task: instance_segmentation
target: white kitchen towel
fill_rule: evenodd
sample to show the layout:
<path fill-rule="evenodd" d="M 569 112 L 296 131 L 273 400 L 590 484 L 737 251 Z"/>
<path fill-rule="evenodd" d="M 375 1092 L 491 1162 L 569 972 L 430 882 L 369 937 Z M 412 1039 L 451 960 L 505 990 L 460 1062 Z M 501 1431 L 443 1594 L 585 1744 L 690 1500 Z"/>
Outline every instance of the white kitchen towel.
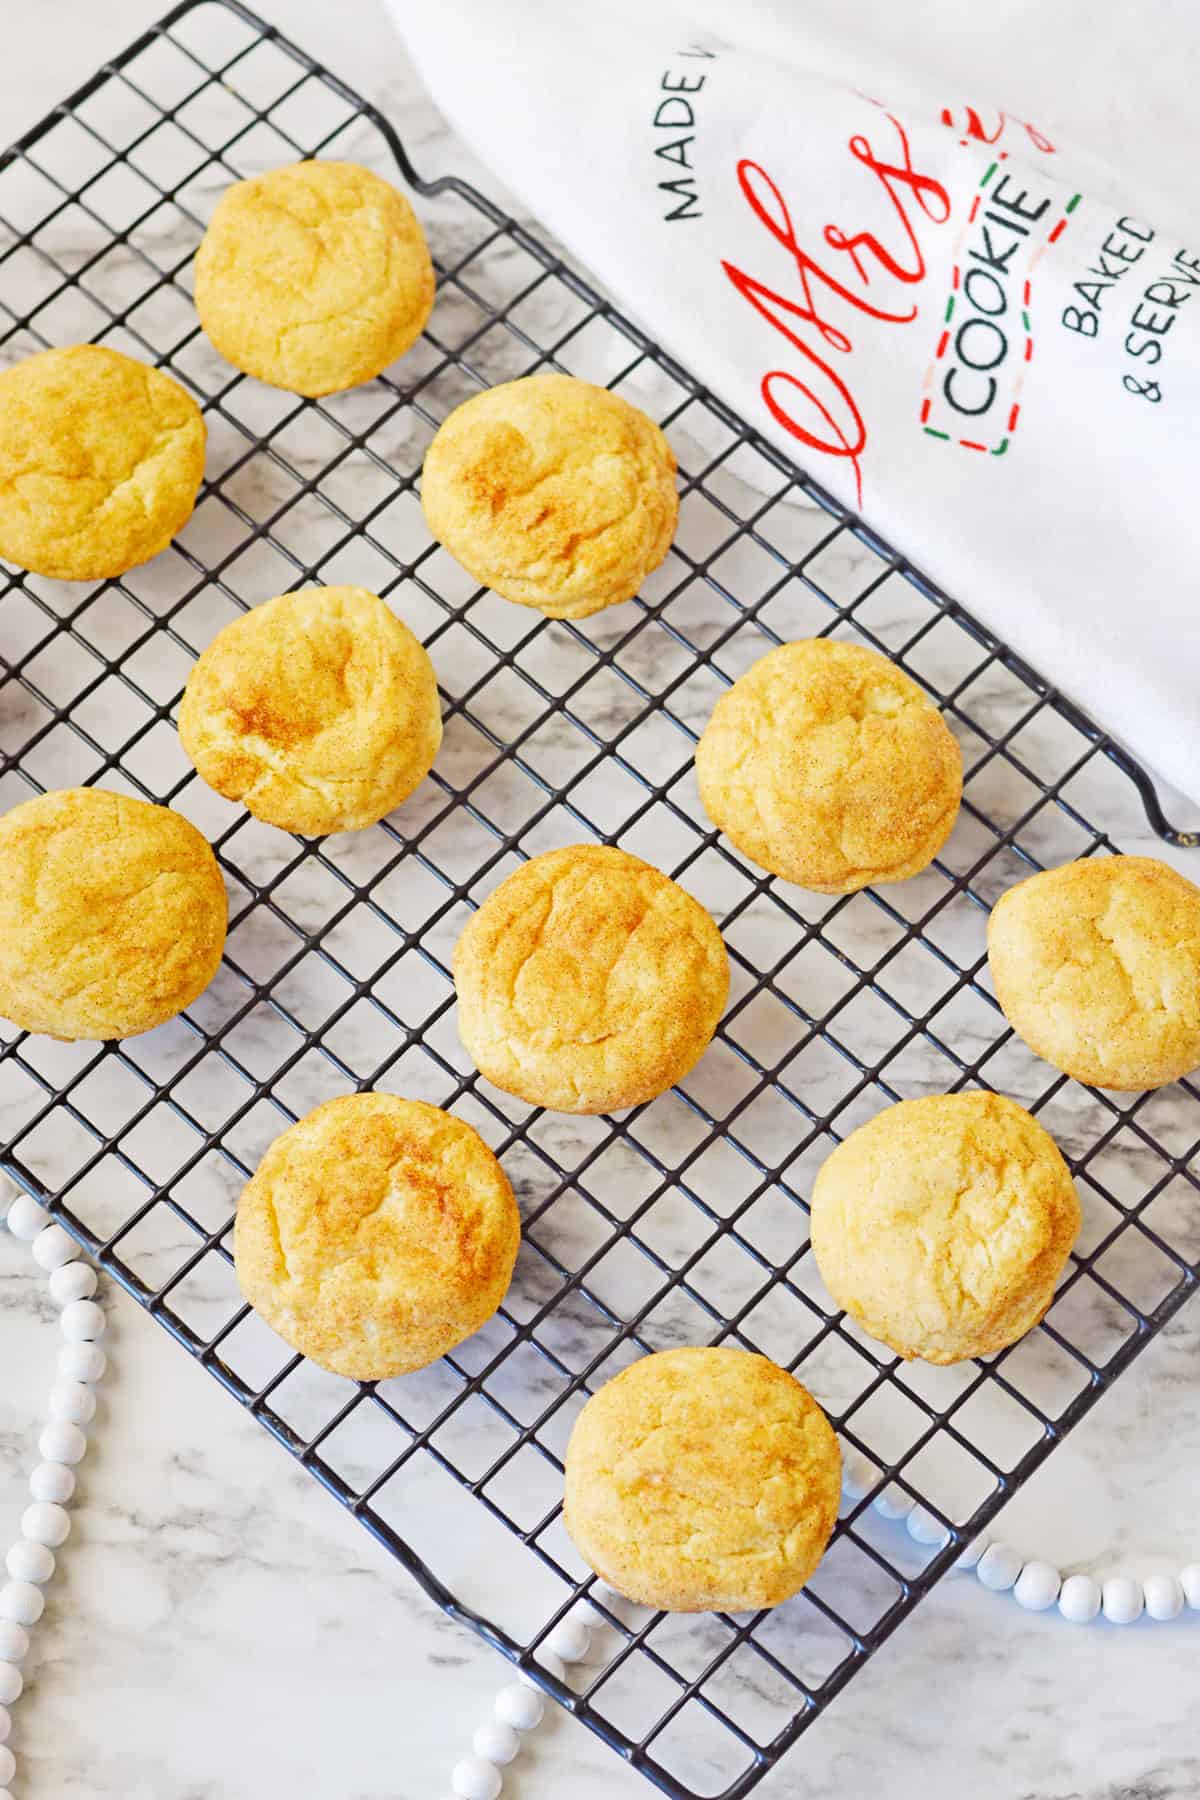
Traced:
<path fill-rule="evenodd" d="M 683 364 L 1178 788 L 1200 801 L 1200 495 L 1200 233 L 1144 213 L 1118 176 L 991 106 L 941 102 L 908 83 L 890 94 L 859 92 L 852 72 L 808 68 L 800 22 L 791 59 L 734 42 L 744 10 L 732 8 L 724 34 L 595 0 L 585 11 L 551 0 L 443 0 L 421 9 L 394 2 L 409 47 L 436 100 L 485 161 Z"/>

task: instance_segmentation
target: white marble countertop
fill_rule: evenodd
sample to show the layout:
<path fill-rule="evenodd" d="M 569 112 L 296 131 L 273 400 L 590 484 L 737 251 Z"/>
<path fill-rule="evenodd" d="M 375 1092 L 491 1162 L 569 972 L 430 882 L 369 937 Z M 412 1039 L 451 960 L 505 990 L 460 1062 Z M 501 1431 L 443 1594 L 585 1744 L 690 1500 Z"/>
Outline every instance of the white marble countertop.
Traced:
<path fill-rule="evenodd" d="M 504 1676 L 502 1661 L 472 1635 L 448 1622 L 355 1524 L 132 1304 L 106 1286 L 113 1377 L 104 1390 L 69 1542 L 32 1652 L 14 1734 L 21 1800 L 278 1800 L 301 1792 L 330 1800 L 401 1800 L 446 1792 L 449 1770 Z M 763 1796 L 887 1793 L 890 1799 L 1171 1800 L 1200 1788 L 1193 1674 L 1200 1622 L 1079 1630 L 984 1594 L 971 1578 L 948 1578 L 761 1788 Z M 1072 1558 L 1073 1566 L 1169 1567 L 1200 1553 L 1192 1504 L 1200 1425 L 1193 1402 L 1200 1317 L 1190 1306 L 1011 1507 L 1004 1528 L 1022 1550 Z M 1088 39 L 1089 96 L 1072 84 L 1055 118 L 1040 59 L 1029 64 L 1029 110 L 1088 139 L 1089 120 L 1151 181 L 1183 136 L 1185 75 L 1153 53 L 1186 27 L 1186 7 L 1161 1 L 1102 56 Z M 419 92 L 379 0 L 264 0 L 272 17 L 296 39 L 393 112 L 425 168 L 470 167 Z M 156 0 L 46 0 L 7 41 L 0 77 L 6 138 L 33 121 L 159 12 Z M 51 1311 L 24 1249 L 0 1231 L 0 1508 L 11 1529 L 18 1515 L 54 1346 Z M 558 1716 L 536 1734 L 504 1790 L 529 1800 L 569 1791 L 576 1800 L 650 1792 L 589 1733 Z M 992 10 L 993 45 L 944 37 L 949 4 L 916 5 L 915 39 L 951 71 L 999 54 L 1000 36 L 1033 15 L 1015 0 Z M 1124 848 L 1156 852 L 1129 790 L 1113 781 L 1111 831 Z M 858 0 L 844 12 L 862 30 L 878 15 L 880 46 L 900 51 L 882 8 Z M 1152 156 L 1140 121 L 1150 113 L 1166 148 Z M 836 8 L 810 7 L 820 29 Z"/>

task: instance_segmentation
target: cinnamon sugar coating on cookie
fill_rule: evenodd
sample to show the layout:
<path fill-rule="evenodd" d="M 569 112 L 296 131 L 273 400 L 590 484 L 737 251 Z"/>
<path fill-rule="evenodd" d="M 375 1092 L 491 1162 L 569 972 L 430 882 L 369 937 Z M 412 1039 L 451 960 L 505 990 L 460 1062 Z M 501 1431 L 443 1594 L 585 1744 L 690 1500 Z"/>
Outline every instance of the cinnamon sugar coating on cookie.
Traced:
<path fill-rule="evenodd" d="M 306 396 L 320 396 L 356 386 L 377 376 L 411 346 L 425 326 L 434 301 L 435 277 L 424 234 L 408 199 L 387 181 L 355 163 L 305 160 L 232 185 L 220 198 L 195 260 L 195 299 L 202 326 L 213 344 L 234 366 L 271 385 Z"/>
<path fill-rule="evenodd" d="M 323 1367 L 353 1379 L 380 1380 L 421 1368 L 467 1338 L 491 1317 L 507 1291 L 520 1240 L 520 1219 L 512 1189 L 493 1153 L 468 1123 L 436 1107 L 383 1093 L 363 1093 L 330 1099 L 275 1139 L 239 1200 L 235 1230 L 237 1279 L 248 1302 L 285 1341 Z"/>
<path fill-rule="evenodd" d="M 875 883 L 905 880 L 926 867 L 949 836 L 959 809 L 962 786 L 962 755 L 944 720 L 917 683 L 895 665 L 863 646 L 822 638 L 783 644 L 763 655 L 719 700 L 697 748 L 696 767 L 701 799 L 710 818 L 748 859 L 788 881 L 818 892 L 840 895 Z"/>
<path fill-rule="evenodd" d="M 1122 1091 L 1145 1091 L 1179 1079 L 1200 1066 L 1200 889 L 1167 864 L 1149 857 L 1117 856 L 1088 858 L 1037 874 L 1009 889 L 994 906 L 988 928 L 989 964 L 997 996 L 1009 1023 L 1032 1049 L 1057 1068 L 1083 1082 Z"/>
<path fill-rule="evenodd" d="M 554 618 L 580 619 L 635 595 L 646 575 L 663 561 L 674 534 L 678 513 L 674 456 L 662 432 L 647 415 L 611 391 L 565 375 L 544 373 L 501 385 L 474 396 L 450 414 L 427 449 L 422 479 L 422 503 L 430 531 L 481 585 Z"/>
<path fill-rule="evenodd" d="M 794 1377 L 763 1356 L 728 1347 L 696 1347 L 646 1355 L 599 1389 L 583 1408 L 572 1433 L 566 1456 L 564 1522 L 580 1553 L 605 1582 L 639 1604 L 675 1611 L 745 1611 L 777 1605 L 798 1591 L 812 1575 L 828 1543 L 839 1507 L 841 1459 L 836 1435 L 818 1404 Z"/>
<path fill-rule="evenodd" d="M 460 1037 L 480 1071 L 497 1086 L 533 1104 L 571 1113 L 604 1113 L 647 1101 L 682 1079 L 705 1052 L 724 1007 L 729 985 L 728 957 L 718 929 L 701 904 L 663 873 L 619 848 L 579 844 L 538 856 L 513 873 L 488 897 L 458 940 L 453 959 Z"/>
<path fill-rule="evenodd" d="M 1070 1173 L 1054 1141 L 1030 1114 L 1006 1096 L 974 1092 L 925 1097 L 893 1104 L 853 1131 L 824 1162 L 814 1185 L 810 1220 L 812 1247 L 824 1282 L 836 1302 L 870 1334 L 904 1357 L 944 1364 L 992 1353 L 1014 1342 L 1039 1321 L 1051 1303 L 1057 1281 L 1081 1226 L 1080 1204 Z"/>

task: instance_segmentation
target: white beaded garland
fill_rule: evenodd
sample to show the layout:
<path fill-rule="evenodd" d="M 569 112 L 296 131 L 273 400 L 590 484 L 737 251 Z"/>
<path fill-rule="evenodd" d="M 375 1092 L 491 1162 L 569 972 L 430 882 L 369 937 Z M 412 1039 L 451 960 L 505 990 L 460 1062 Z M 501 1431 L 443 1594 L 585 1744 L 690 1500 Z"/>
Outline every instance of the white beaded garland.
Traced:
<path fill-rule="evenodd" d="M 581 1661 L 587 1654 L 590 1643 L 590 1635 L 587 1625 L 580 1620 L 569 1617 L 559 1622 L 546 1641 L 545 1650 L 566 1662 Z"/>
<path fill-rule="evenodd" d="M 5 1563 L 9 1575 L 14 1581 L 34 1583 L 42 1585 L 50 1580 L 54 1572 L 56 1558 L 47 1546 L 22 1538 L 12 1545 L 6 1554 Z"/>
<path fill-rule="evenodd" d="M 1061 1586 L 1061 1575 L 1057 1568 L 1044 1561 L 1034 1560 L 1024 1565 L 1014 1585 L 1013 1592 L 1015 1600 L 1026 1610 L 1036 1612 L 1048 1610 L 1057 1601 Z"/>
<path fill-rule="evenodd" d="M 543 1647 L 537 1654 L 537 1661 L 540 1668 L 560 1681 L 565 1679 L 565 1665 L 562 1659 Z M 520 1677 L 521 1681 L 530 1687 L 539 1687 L 532 1673 L 523 1672 Z"/>
<path fill-rule="evenodd" d="M 47 1462 L 59 1462 L 74 1465 L 82 1459 L 86 1450 L 86 1439 L 81 1429 L 71 1422 L 54 1420 L 44 1426 L 38 1440 L 39 1453 Z"/>
<path fill-rule="evenodd" d="M 521 1748 L 521 1741 L 516 1730 L 510 1725 L 490 1719 L 479 1726 L 473 1735 L 472 1746 L 476 1756 L 499 1766 L 506 1766 L 514 1760 Z"/>
<path fill-rule="evenodd" d="M 42 1229 L 32 1243 L 32 1254 L 39 1267 L 49 1273 L 75 1260 L 78 1256 L 78 1246 L 62 1226 L 52 1222 Z"/>
<path fill-rule="evenodd" d="M 915 1542 L 940 1549 L 949 1541 L 949 1534 L 945 1527 L 923 1506 L 915 1506 L 905 1520 L 907 1532 Z"/>
<path fill-rule="evenodd" d="M 1115 1624 L 1123 1625 L 1135 1622 L 1141 1616 L 1144 1605 L 1142 1584 L 1128 1577 L 1117 1576 L 1105 1580 L 1102 1586 L 1102 1608 L 1105 1618 Z"/>
<path fill-rule="evenodd" d="M 1145 1578 L 1143 1585 L 1145 1608 L 1150 1617 L 1158 1621 L 1168 1622 L 1179 1616 L 1183 1609 L 1185 1596 L 1180 1582 L 1170 1575 L 1155 1574 Z"/>
<path fill-rule="evenodd" d="M 915 1503 L 912 1497 L 892 1483 L 882 1490 L 872 1503 L 876 1512 L 886 1519 L 897 1520 L 904 1518 L 914 1509 Z"/>
<path fill-rule="evenodd" d="M 843 1454 L 842 1472 L 842 1490 L 850 1500 L 858 1501 L 875 1485 L 875 1472 L 865 1458 L 852 1451 L 848 1451 Z"/>
<path fill-rule="evenodd" d="M 1071 1623 L 1086 1624 L 1095 1620 L 1100 1611 L 1102 1595 L 1099 1584 L 1087 1574 L 1073 1574 L 1064 1579 L 1058 1601 L 1058 1609 L 1062 1617 Z"/>
<path fill-rule="evenodd" d="M 974 1570 L 989 1546 L 991 1540 L 982 1536 L 965 1546 L 953 1564 L 954 1569 L 969 1570 Z"/>
<path fill-rule="evenodd" d="M 977 1577 L 983 1586 L 994 1592 L 1003 1592 L 1013 1587 L 1021 1571 L 1023 1561 L 1011 1546 L 1001 1543 L 992 1543 L 980 1558 L 976 1571 Z"/>
<path fill-rule="evenodd" d="M 63 1344 L 57 1362 L 58 1375 L 63 1379 L 93 1385 L 101 1379 L 107 1366 L 107 1357 L 97 1344 L 89 1342 Z"/>
<path fill-rule="evenodd" d="M 462 1759 L 456 1764 L 452 1772 L 451 1783 L 454 1793 L 462 1800 L 497 1800 L 502 1788 L 502 1778 L 494 1765 L 482 1758 L 473 1755 Z"/>
<path fill-rule="evenodd" d="M 29 1481 L 30 1491 L 36 1501 L 63 1504 L 72 1497 L 76 1486 L 76 1479 L 72 1470 L 59 1461 L 43 1461 L 34 1468 Z"/>
<path fill-rule="evenodd" d="M 61 1505 L 44 1502 L 35 1502 L 25 1509 L 21 1519 L 22 1536 L 32 1543 L 46 1546 L 51 1550 L 59 1548 L 65 1541 L 69 1534 L 71 1526 L 70 1516 Z"/>
<path fill-rule="evenodd" d="M 31 1242 L 51 1222 L 47 1211 L 27 1193 L 21 1192 L 13 1202 L 7 1214 L 7 1224 L 10 1231 L 17 1238 Z"/>
<path fill-rule="evenodd" d="M 56 1384 L 51 1392 L 48 1403 L 48 1411 L 51 1418 L 83 1425 L 91 1422 L 96 1410 L 96 1397 L 90 1386 L 76 1381 L 64 1381 Z"/>
<path fill-rule="evenodd" d="M 6 1211 L 13 1235 L 30 1242 L 34 1262 L 47 1273 L 51 1296 L 61 1305 L 60 1326 L 66 1341 L 58 1356 L 58 1378 L 48 1399 L 48 1417 L 38 1437 L 39 1461 L 28 1478 L 32 1502 L 21 1515 L 21 1538 L 5 1554 L 5 1568 L 10 1579 L 0 1589 L 0 1800 L 13 1800 L 9 1787 L 18 1766 L 6 1742 L 12 1728 L 8 1708 L 24 1690 L 19 1664 L 29 1651 L 27 1627 L 36 1624 L 45 1609 L 42 1585 L 52 1579 L 56 1566 L 55 1550 L 65 1542 L 71 1526 L 63 1504 L 73 1495 L 77 1481 L 71 1467 L 84 1456 L 88 1442 L 81 1427 L 91 1421 L 97 1406 L 92 1386 L 105 1372 L 106 1359 L 95 1341 L 105 1329 L 104 1311 L 91 1300 L 97 1284 L 94 1270 L 80 1260 L 73 1240 L 31 1196 L 18 1192 L 9 1204 L 10 1188 L 0 1176 L 0 1218 Z"/>
<path fill-rule="evenodd" d="M 60 1318 L 60 1328 L 66 1340 L 74 1342 L 99 1339 L 103 1336 L 106 1324 L 105 1316 L 101 1308 L 95 1301 L 82 1299 L 71 1302 L 63 1308 Z"/>
<path fill-rule="evenodd" d="M 44 1609 L 44 1597 L 39 1586 L 21 1581 L 9 1581 L 0 1591 L 0 1616 L 23 1626 L 37 1623 Z"/>
<path fill-rule="evenodd" d="M 544 1715 L 545 1705 L 543 1697 L 539 1691 L 523 1685 L 513 1684 L 500 1689 L 495 1698 L 493 1708 L 496 1719 L 501 1723 L 522 1731 L 533 1730 L 539 1725 Z"/>
<path fill-rule="evenodd" d="M 1179 1580 L 1189 1608 L 1200 1611 L 1200 1564 L 1188 1564 L 1181 1570 Z"/>
<path fill-rule="evenodd" d="M 54 1269 L 49 1278 L 48 1286 L 52 1299 L 61 1307 L 78 1300 L 91 1298 L 98 1286 L 97 1274 L 90 1264 L 80 1261 L 72 1261 Z"/>

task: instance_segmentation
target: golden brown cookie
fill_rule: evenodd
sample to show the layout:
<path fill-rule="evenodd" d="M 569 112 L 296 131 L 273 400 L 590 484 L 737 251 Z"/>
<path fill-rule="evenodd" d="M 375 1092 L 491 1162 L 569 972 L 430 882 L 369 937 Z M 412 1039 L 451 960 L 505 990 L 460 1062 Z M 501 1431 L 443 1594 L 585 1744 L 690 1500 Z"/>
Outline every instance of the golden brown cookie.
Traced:
<path fill-rule="evenodd" d="M 326 1101 L 288 1129 L 271 1144 L 238 1203 L 235 1231 L 235 1268 L 242 1292 L 266 1323 L 295 1349 L 334 1373 L 360 1380 L 380 1380 L 422 1368 L 470 1336 L 493 1315 L 507 1291 L 519 1246 L 521 1221 L 510 1184 L 491 1150 L 468 1123 L 433 1106 L 383 1093 L 359 1093 Z"/>
<path fill-rule="evenodd" d="M 645 1356 L 599 1389 L 586 1404 L 571 1433 L 565 1464 L 564 1524 L 585 1561 L 609 1586 L 640 1604 L 673 1611 L 748 1611 L 777 1605 L 797 1592 L 812 1577 L 830 1537 L 839 1507 L 841 1460 L 836 1435 L 818 1404 L 797 1380 L 767 1358 L 734 1348 L 683 1348 Z"/>
<path fill-rule="evenodd" d="M 1074 1183 L 1057 1146 L 1037 1121 L 1014 1101 L 995 1094 L 974 1092 L 921 1098 L 892 1105 L 852 1132 L 821 1166 L 811 1199 L 811 1241 L 820 1272 L 834 1301 L 868 1332 L 902 1356 L 943 1364 L 994 1353 L 1019 1339 L 1041 1319 L 1053 1299 L 1056 1283 L 1080 1229 L 1081 1211 Z"/>
<path fill-rule="evenodd" d="M 461 405 L 444 421 L 425 454 L 421 499 L 430 531 L 483 587 L 554 618 L 578 620 L 635 595 L 646 575 L 662 562 L 673 538 L 678 514 L 674 456 L 661 430 L 643 412 L 609 390 L 560 374 L 538 374 L 486 390 Z"/>
<path fill-rule="evenodd" d="M 116 577 L 164 550 L 190 517 L 204 470 L 206 430 L 196 401 L 175 381 L 158 370 L 103 346 L 81 345 L 33 354 L 0 374 L 0 557 L 42 576 L 70 581 Z"/>
<path fill-rule="evenodd" d="M 196 256 L 195 299 L 202 326 L 217 349 L 239 369 L 271 385 L 308 396 L 324 395 L 369 381 L 402 355 L 422 332 L 434 303 L 434 273 L 424 233 L 406 197 L 389 183 L 358 164 L 305 160 L 235 184 L 222 194 Z"/>
<path fill-rule="evenodd" d="M 204 780 L 228 798 L 242 802 L 255 817 L 308 837 L 369 826 L 398 806 L 430 771 L 443 732 L 435 673 L 424 647 L 381 599 L 361 588 L 311 588 L 272 599 L 226 625 L 200 656 L 189 677 L 179 714 L 180 743 Z"/>
<path fill-rule="evenodd" d="M 720 933 L 706 910 L 669 877 L 623 850 L 595 845 L 577 845 L 533 857 L 492 892 L 463 932 L 453 955 L 460 1037 L 479 1070 L 498 1087 L 535 1105 L 572 1113 L 605 1113 L 647 1101 L 681 1080 L 701 1057 L 718 1023 L 729 989 L 728 959 Z"/>
<path fill-rule="evenodd" d="M 1175 1081 L 1200 1066 L 1200 889 L 1165 863 L 1148 857 L 1093 857 L 1036 874 L 1005 892 L 992 910 L 988 930 L 989 964 L 997 997 L 1013 1029 L 1040 1057 L 1083 1083 L 1124 1091 L 1142 1091 Z"/>
<path fill-rule="evenodd" d="M 783 644 L 764 655 L 719 699 L 695 753 L 700 796 L 708 816 L 751 861 L 797 885 L 826 894 L 848 893 L 871 884 L 904 880 L 923 870 L 948 838 L 958 813 L 962 788 L 962 758 L 955 738 L 922 689 L 903 671 L 866 647 L 825 638 Z"/>
<path fill-rule="evenodd" d="M 0 1015 L 23 1029 L 67 1040 L 124 1038 L 151 1030 L 182 1011 L 208 986 L 219 966 L 226 934 L 227 906 L 224 884 L 210 845 L 194 826 L 174 810 L 104 790 L 85 788 L 51 792 L 20 804 L 0 817 Z"/>

